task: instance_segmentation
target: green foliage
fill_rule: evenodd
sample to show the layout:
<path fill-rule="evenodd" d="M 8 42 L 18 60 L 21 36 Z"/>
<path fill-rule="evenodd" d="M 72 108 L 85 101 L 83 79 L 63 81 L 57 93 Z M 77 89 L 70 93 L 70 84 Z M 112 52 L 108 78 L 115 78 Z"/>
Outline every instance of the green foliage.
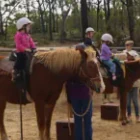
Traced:
<path fill-rule="evenodd" d="M 94 36 L 95 44 L 98 48 L 100 48 L 101 42 L 101 37 L 103 33 L 101 32 L 96 32 Z"/>
<path fill-rule="evenodd" d="M 102 34 L 106 32 L 108 32 L 112 34 L 114 38 L 115 45 L 123 45 L 124 43 L 124 38 L 129 35 L 129 29 L 128 14 L 127 7 L 119 0 L 111 0 L 110 3 L 110 16 L 108 20 L 109 21 L 106 21 L 105 10 L 103 2 L 100 6 L 100 8 L 99 17 L 97 18 L 97 6 L 98 5 L 94 4 L 89 5 L 88 10 L 88 20 L 89 26 L 93 27 L 96 31 L 94 39 L 97 45 L 100 46 L 100 39 Z M 54 5 L 54 9 L 52 9 L 52 15 L 54 15 L 54 19 L 52 19 L 52 25 L 54 21 L 55 22 L 54 24 L 56 29 L 55 34 L 53 31 L 53 36 L 54 40 L 58 40 L 60 37 L 61 27 L 62 21 L 62 13 L 58 12 L 59 11 L 63 11 L 65 15 L 65 11 L 69 8 L 67 7 L 71 7 L 71 11 L 66 20 L 65 32 L 66 38 L 67 39 L 81 39 L 82 37 L 81 24 L 81 14 L 80 3 L 78 3 L 72 0 L 57 0 L 55 1 L 51 1 Z M 20 3 L 15 9 L 14 14 L 12 11 L 12 16 L 6 17 L 14 6 L 19 1 L 15 0 L 6 0 L 2 2 L 1 12 L 5 12 L 6 14 L 2 16 L 3 22 L 3 27 L 5 30 L 5 26 L 6 20 L 8 24 L 7 33 L 7 39 L 5 42 L 5 36 L 0 36 L 0 45 L 5 46 L 13 46 L 14 42 L 14 36 L 16 32 L 16 27 L 15 25 L 17 20 L 22 17 L 27 16 L 27 8 L 25 3 Z M 44 24 L 41 23 L 41 18 L 39 9 L 38 5 L 33 6 L 33 4 L 29 6 L 30 11 L 30 18 L 34 23 L 32 26 L 32 34 L 34 39 L 41 45 L 50 43 L 49 42 L 49 9 L 47 8 L 48 4 L 46 1 L 42 1 L 41 6 L 42 4 L 42 10 L 43 14 Z M 140 26 L 139 28 L 140 22 L 140 14 L 139 10 L 140 6 L 139 0 L 135 0 L 134 11 L 135 29 L 134 33 L 136 44 L 140 45 L 140 39 L 139 41 L 140 31 Z M 97 32 L 97 19 L 100 19 L 98 25 L 99 29 Z M 45 27 L 45 32 L 42 31 L 42 25 L 46 26 Z M 34 0 L 31 2 L 30 3 L 34 2 Z M 122 1 L 126 2 L 126 0 Z M 19 9 L 23 9 L 23 13 L 22 10 Z"/>

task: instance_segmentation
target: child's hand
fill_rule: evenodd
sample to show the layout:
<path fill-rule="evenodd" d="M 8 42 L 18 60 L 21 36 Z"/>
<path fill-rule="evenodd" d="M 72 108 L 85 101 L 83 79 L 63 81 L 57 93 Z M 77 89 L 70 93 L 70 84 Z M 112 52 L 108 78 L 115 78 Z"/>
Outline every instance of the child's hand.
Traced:
<path fill-rule="evenodd" d="M 31 49 L 25 49 L 26 52 L 31 52 Z"/>
<path fill-rule="evenodd" d="M 111 55 L 111 58 L 114 58 L 115 56 L 115 54 L 113 52 Z"/>
<path fill-rule="evenodd" d="M 116 56 L 114 55 L 116 54 L 112 53 L 112 57 Z"/>

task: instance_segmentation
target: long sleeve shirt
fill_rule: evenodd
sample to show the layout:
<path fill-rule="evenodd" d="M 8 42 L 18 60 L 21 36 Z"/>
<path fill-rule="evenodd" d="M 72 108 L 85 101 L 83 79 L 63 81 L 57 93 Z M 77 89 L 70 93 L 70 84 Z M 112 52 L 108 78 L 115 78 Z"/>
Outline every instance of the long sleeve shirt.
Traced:
<path fill-rule="evenodd" d="M 109 47 L 104 43 L 105 44 L 102 44 L 100 58 L 102 60 L 109 60 L 111 58 L 112 54 L 112 53 Z"/>
<path fill-rule="evenodd" d="M 30 35 L 22 32 L 17 32 L 14 39 L 15 41 L 16 47 L 16 51 L 19 52 L 24 52 L 26 48 L 27 49 L 32 49 L 36 48 L 35 44 L 33 40 Z"/>

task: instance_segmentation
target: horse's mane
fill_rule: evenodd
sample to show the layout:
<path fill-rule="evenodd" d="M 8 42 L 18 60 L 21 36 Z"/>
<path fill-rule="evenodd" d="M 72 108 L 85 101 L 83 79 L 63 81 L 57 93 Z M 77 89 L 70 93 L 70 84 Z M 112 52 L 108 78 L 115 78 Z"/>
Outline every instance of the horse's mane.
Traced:
<path fill-rule="evenodd" d="M 44 65 L 44 66 L 49 68 L 52 71 L 56 73 L 60 71 L 63 67 L 64 68 L 70 69 L 70 71 L 77 69 L 80 64 L 82 57 L 81 59 L 81 55 L 80 52 L 75 50 L 75 49 L 64 48 L 62 49 L 58 49 L 45 52 L 38 52 L 34 55 L 35 59 L 35 63 L 40 63 Z"/>

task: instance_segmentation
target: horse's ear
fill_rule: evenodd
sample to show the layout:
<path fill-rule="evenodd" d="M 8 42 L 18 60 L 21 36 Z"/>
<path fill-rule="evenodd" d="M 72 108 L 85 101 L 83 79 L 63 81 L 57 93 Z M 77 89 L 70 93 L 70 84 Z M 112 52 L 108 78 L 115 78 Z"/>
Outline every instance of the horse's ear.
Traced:
<path fill-rule="evenodd" d="M 80 52 L 83 59 L 84 60 L 86 60 L 88 56 L 87 54 L 82 47 L 76 47 L 76 51 L 77 50 Z"/>

